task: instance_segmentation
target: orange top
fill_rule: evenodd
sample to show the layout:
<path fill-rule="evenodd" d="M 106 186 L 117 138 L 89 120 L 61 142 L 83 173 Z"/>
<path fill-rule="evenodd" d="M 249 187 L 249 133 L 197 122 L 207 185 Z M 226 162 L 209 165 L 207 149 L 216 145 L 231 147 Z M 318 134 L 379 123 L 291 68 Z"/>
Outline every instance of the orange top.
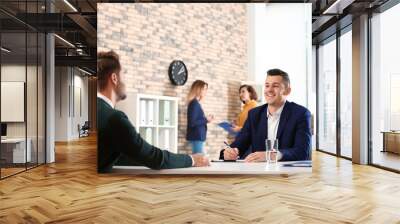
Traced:
<path fill-rule="evenodd" d="M 239 115 L 237 121 L 237 127 L 238 125 L 241 129 L 243 127 L 245 122 L 247 119 L 248 114 L 249 110 L 250 110 L 256 107 L 257 106 L 257 102 L 255 100 L 251 100 L 244 104 L 242 110 Z"/>

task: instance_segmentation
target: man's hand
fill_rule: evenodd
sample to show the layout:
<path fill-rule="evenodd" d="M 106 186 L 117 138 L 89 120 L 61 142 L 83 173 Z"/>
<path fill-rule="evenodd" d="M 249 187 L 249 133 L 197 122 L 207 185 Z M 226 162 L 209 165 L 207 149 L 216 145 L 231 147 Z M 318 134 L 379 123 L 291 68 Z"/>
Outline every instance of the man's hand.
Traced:
<path fill-rule="evenodd" d="M 224 151 L 224 160 L 237 160 L 237 158 L 239 154 L 239 150 L 236 148 L 226 148 Z"/>
<path fill-rule="evenodd" d="M 255 152 L 250 154 L 245 158 L 245 162 L 262 162 L 266 161 L 266 152 L 258 151 L 259 152 Z M 272 153 L 271 155 L 272 159 L 275 159 L 276 153 Z"/>
<path fill-rule="evenodd" d="M 203 154 L 197 153 L 199 154 L 192 154 L 191 157 L 193 158 L 194 164 L 191 165 L 195 167 L 200 167 L 209 166 L 210 164 L 209 158 L 203 155 Z"/>

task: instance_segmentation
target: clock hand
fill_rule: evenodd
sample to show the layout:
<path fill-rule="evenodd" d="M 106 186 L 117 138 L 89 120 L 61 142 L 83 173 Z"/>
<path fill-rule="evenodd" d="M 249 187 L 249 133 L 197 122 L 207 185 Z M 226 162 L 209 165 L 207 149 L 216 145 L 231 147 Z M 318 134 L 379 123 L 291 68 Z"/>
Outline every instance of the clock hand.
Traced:
<path fill-rule="evenodd" d="M 182 66 L 179 71 L 178 74 L 178 75 L 182 73 L 183 71 L 184 73 L 184 67 Z"/>

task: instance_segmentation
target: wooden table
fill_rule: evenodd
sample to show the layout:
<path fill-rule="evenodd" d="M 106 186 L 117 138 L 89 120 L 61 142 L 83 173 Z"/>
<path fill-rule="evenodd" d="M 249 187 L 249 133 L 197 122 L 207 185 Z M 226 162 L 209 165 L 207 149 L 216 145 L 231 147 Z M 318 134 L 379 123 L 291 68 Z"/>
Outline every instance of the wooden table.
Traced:
<path fill-rule="evenodd" d="M 250 163 L 240 162 L 211 162 L 211 165 L 207 167 L 196 167 L 173 169 L 153 170 L 143 166 L 114 166 L 112 173 L 135 174 L 154 174 L 158 175 L 162 174 L 171 175 L 193 175 L 191 174 L 200 175 L 239 175 L 243 174 L 252 175 L 278 175 L 287 174 L 285 175 L 300 173 L 311 173 L 312 169 L 311 165 L 311 161 L 298 161 L 294 162 L 279 162 L 276 164 L 268 164 L 265 162 Z M 306 167 L 301 166 L 305 165 Z"/>

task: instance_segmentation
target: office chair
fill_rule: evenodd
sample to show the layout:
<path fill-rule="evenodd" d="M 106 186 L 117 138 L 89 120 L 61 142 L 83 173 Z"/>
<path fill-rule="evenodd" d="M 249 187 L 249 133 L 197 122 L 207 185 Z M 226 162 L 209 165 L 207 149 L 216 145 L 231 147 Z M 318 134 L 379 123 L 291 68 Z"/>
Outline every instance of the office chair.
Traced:
<path fill-rule="evenodd" d="M 87 137 L 89 134 L 90 125 L 89 121 L 85 121 L 84 125 L 81 128 L 79 124 L 78 125 L 79 138 L 83 137 Z"/>

